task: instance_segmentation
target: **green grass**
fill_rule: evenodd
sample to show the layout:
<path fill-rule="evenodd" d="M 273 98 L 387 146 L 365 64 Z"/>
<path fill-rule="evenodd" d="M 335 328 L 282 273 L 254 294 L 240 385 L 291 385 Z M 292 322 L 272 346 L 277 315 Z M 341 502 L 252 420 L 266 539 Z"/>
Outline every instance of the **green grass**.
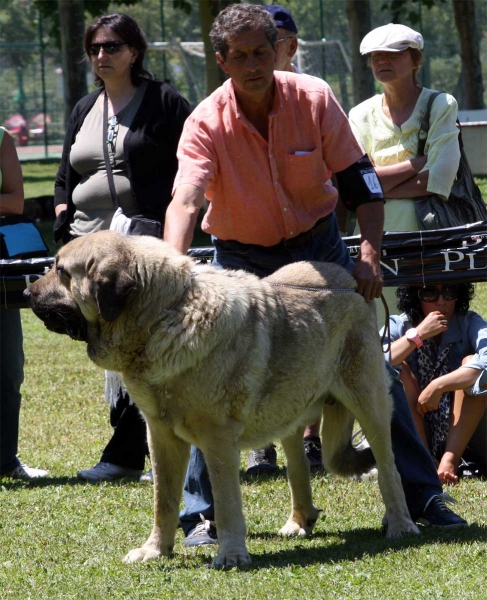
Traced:
<path fill-rule="evenodd" d="M 96 463 L 111 431 L 108 422 L 108 410 L 103 401 L 103 373 L 87 359 L 85 345 L 47 331 L 29 310 L 22 311 L 25 341 L 26 363 L 21 419 L 20 456 L 27 464 L 50 469 L 50 478 L 43 482 L 28 484 L 3 480 L 0 484 L 0 596 L 3 600 L 104 599 L 268 599 L 289 600 L 297 598 L 324 599 L 480 599 L 485 597 L 485 564 L 487 556 L 487 481 L 463 481 L 452 492 L 459 502 L 456 510 L 471 522 L 471 527 L 454 531 L 422 530 L 421 535 L 390 542 L 379 531 L 383 509 L 377 484 L 352 482 L 332 476 L 315 475 L 312 482 L 316 506 L 325 509 L 312 539 L 281 539 L 275 534 L 287 518 L 289 500 L 284 470 L 277 478 L 253 480 L 242 474 L 242 488 L 248 528 L 248 544 L 253 560 L 251 568 L 218 573 L 205 568 L 215 549 L 184 549 L 179 531 L 174 557 L 140 565 L 124 565 L 121 560 L 128 550 L 143 543 L 150 532 L 152 517 L 152 486 L 129 481 L 96 485 L 78 483 L 75 473 Z"/>

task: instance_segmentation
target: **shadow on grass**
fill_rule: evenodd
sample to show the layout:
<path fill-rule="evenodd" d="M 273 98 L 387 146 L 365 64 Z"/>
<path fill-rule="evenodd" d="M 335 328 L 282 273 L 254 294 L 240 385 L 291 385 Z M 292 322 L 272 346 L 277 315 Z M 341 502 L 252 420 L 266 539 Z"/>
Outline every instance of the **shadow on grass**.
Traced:
<path fill-rule="evenodd" d="M 117 487 L 137 484 L 138 485 L 146 485 L 145 483 L 141 483 L 137 478 L 130 478 L 128 477 L 111 481 L 94 482 L 81 480 L 76 477 L 47 477 L 29 481 L 15 480 L 5 478 L 1 480 L 1 486 L 8 490 L 31 488 L 45 488 L 55 486 L 103 485 L 108 486 L 117 486 Z"/>
<path fill-rule="evenodd" d="M 436 544 L 470 544 L 475 541 L 484 542 L 487 536 L 487 527 L 473 524 L 468 527 L 448 528 L 421 528 L 421 535 L 408 534 L 397 540 L 388 540 L 378 529 L 372 528 L 357 529 L 344 532 L 318 532 L 308 539 L 297 540 L 294 548 L 267 552 L 263 554 L 251 554 L 252 562 L 249 566 L 236 567 L 238 571 L 258 571 L 264 569 L 283 569 L 291 567 L 308 567 L 315 564 L 335 564 L 341 562 L 351 562 L 409 548 L 418 548 L 425 545 Z M 171 557 L 162 559 L 162 563 L 150 563 L 155 570 L 166 572 L 193 569 L 199 567 L 209 568 L 216 553 L 216 546 L 194 548 L 194 554 L 182 555 L 177 552 Z M 248 539 L 268 540 L 274 544 L 281 538 L 277 533 L 249 534 Z M 333 538 L 326 546 L 316 547 L 315 539 L 326 539 Z M 312 542 L 314 547 L 308 546 Z"/>

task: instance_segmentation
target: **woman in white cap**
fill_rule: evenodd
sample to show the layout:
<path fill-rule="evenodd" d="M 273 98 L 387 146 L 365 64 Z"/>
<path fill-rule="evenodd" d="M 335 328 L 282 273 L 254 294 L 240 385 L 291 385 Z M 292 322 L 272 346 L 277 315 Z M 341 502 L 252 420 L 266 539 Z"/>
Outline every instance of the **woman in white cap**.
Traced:
<path fill-rule="evenodd" d="M 419 126 L 432 90 L 421 86 L 416 76 L 422 62 L 423 36 L 405 25 L 389 24 L 375 29 L 366 35 L 361 44 L 360 53 L 367 56 L 375 79 L 383 86 L 383 93 L 374 96 L 352 109 L 349 116 L 353 131 L 374 164 L 386 198 L 384 231 L 414 231 L 419 229 L 415 213 L 413 198 L 430 194 L 438 194 L 446 200 L 449 196 L 459 165 L 460 155 L 456 122 L 458 109 L 456 100 L 450 94 L 440 94 L 433 102 L 430 115 L 430 128 L 425 147 L 425 156 L 417 157 Z M 392 288 L 387 288 L 385 295 L 391 310 L 394 311 L 396 299 Z"/>

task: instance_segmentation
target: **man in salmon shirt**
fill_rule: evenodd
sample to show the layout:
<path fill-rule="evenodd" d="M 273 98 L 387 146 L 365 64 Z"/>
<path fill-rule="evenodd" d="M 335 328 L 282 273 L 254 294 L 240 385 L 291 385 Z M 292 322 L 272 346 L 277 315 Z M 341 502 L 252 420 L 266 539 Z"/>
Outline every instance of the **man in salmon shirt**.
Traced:
<path fill-rule="evenodd" d="M 213 236 L 215 251 L 214 266 L 230 269 L 243 269 L 263 277 L 289 263 L 304 260 L 335 262 L 350 271 L 358 282 L 357 290 L 368 302 L 380 296 L 382 285 L 380 258 L 383 218 L 383 194 L 371 164 L 351 132 L 347 118 L 326 83 L 318 78 L 275 70 L 277 31 L 272 15 L 257 5 L 237 4 L 223 10 L 214 21 L 210 35 L 219 65 L 230 78 L 196 108 L 186 121 L 178 148 L 179 170 L 174 183 L 174 195 L 166 214 L 164 239 L 185 254 L 190 247 L 199 210 L 206 199 L 209 205 L 202 224 L 203 230 Z M 394 451 L 412 518 L 437 525 L 462 525 L 464 521 L 444 505 L 434 463 L 421 474 L 423 454 L 429 456 L 415 432 L 409 410 L 402 388 L 393 390 L 395 410 L 406 423 L 392 427 Z M 185 507 L 180 516 L 187 546 L 217 543 L 211 487 L 203 455 L 197 448 L 192 447 L 184 493 Z M 361 253 L 354 265 L 340 236 L 334 211 L 339 192 L 328 182 L 332 171 L 336 175 L 343 201 L 356 211 L 361 231 Z M 405 462 L 419 465 L 412 482 L 404 481 L 397 454 L 399 446 Z"/>

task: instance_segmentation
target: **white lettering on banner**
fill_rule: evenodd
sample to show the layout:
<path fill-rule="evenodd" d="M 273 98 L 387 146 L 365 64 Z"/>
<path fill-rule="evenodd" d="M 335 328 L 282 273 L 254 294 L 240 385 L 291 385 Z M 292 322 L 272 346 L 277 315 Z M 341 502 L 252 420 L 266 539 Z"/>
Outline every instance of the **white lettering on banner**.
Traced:
<path fill-rule="evenodd" d="M 366 184 L 369 189 L 372 193 L 381 193 L 382 190 L 379 181 L 375 172 L 370 172 L 372 173 L 364 173 L 363 176 Z"/>
<path fill-rule="evenodd" d="M 401 259 L 392 259 L 393 263 L 394 263 L 394 267 L 392 267 L 381 261 L 380 262 L 381 267 L 385 268 L 386 269 L 391 272 L 394 276 L 398 276 L 399 272 L 399 260 L 403 260 Z"/>
<path fill-rule="evenodd" d="M 445 261 L 445 267 L 442 272 L 450 272 L 455 270 L 450 266 L 455 263 L 459 263 L 465 260 L 467 256 L 469 260 L 469 268 L 466 270 L 483 270 L 487 268 L 487 265 L 482 266 L 478 267 L 475 266 L 475 257 L 479 255 L 474 253 L 469 253 L 465 254 L 459 251 L 444 251 L 440 253 L 443 254 Z"/>

